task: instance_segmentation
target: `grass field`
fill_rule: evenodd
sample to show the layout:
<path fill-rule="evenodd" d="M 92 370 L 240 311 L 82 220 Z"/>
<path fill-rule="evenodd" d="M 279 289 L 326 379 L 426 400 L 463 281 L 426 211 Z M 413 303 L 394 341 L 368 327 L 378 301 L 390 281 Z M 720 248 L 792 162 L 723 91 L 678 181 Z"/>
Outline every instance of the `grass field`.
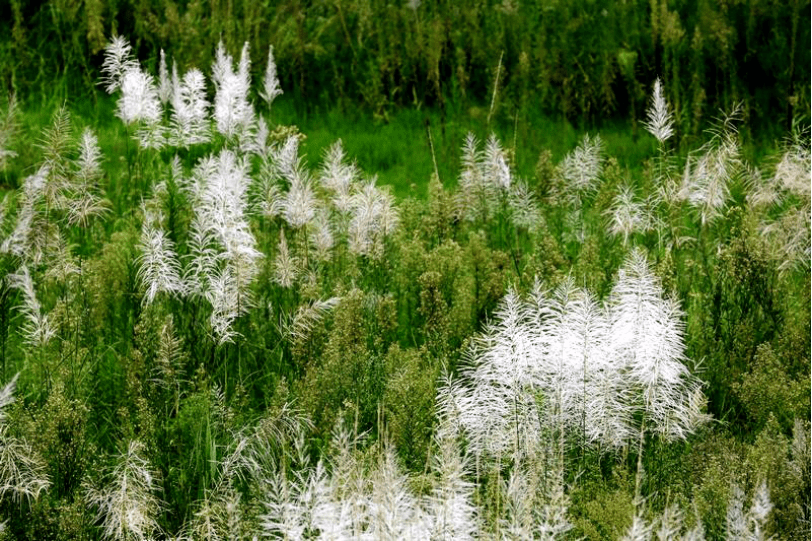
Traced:
<path fill-rule="evenodd" d="M 781 142 L 756 138 L 736 106 L 690 137 L 671 109 L 660 79 L 654 84 L 644 120 L 611 119 L 593 127 L 489 106 L 437 109 L 302 108 L 276 95 L 273 75 L 252 83 L 246 57 L 237 62 L 222 48 L 212 68 L 172 78 L 147 71 L 120 37 L 109 43 L 102 75 L 109 92 L 70 97 L 23 98 L 15 114 L 0 115 L 2 185 L 0 215 L 0 539 L 393 539 L 714 539 L 808 539 L 810 519 L 810 150 L 808 116 L 800 116 Z"/>

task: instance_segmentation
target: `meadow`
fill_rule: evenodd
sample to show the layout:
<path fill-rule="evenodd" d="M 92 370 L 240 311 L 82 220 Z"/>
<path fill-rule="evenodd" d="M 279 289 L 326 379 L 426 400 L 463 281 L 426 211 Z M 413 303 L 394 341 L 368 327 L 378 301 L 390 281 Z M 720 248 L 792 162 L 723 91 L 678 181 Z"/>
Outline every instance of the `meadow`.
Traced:
<path fill-rule="evenodd" d="M 257 47 L 260 37 L 239 44 L 249 5 L 240 3 L 233 27 L 201 54 L 194 44 L 174 43 L 178 58 L 147 46 L 148 28 L 103 39 L 92 67 L 93 32 L 62 47 L 71 75 L 57 78 L 52 94 L 28 87 L 30 66 L 7 61 L 2 67 L 22 93 L 0 101 L 0 527 L 2 539 L 660 539 L 810 539 L 810 135 L 805 73 L 792 75 L 795 98 L 769 126 L 747 83 L 727 76 L 702 98 L 720 106 L 711 114 L 683 94 L 678 48 L 670 41 L 662 79 L 639 70 L 640 111 L 599 119 L 595 86 L 583 87 L 581 108 L 559 110 L 564 93 L 524 103 L 545 80 L 502 79 L 503 58 L 491 59 L 481 100 L 457 95 L 461 73 L 441 79 L 449 92 L 414 85 L 410 104 L 398 92 L 353 104 L 351 80 L 334 95 L 309 102 L 291 72 L 291 44 Z M 405 20 L 430 28 L 443 9 L 416 4 L 377 26 L 346 14 L 345 28 L 378 32 Z M 59 35 L 71 10 L 56 11 L 49 23 L 13 24 L 1 56 L 44 28 Z M 388 58 L 360 38 L 347 65 Z M 500 39 L 509 45 L 519 23 L 505 3 Z M 307 54 L 340 38 L 299 33 Z M 324 84 L 329 62 L 316 54 L 309 84 Z M 674 12 L 664 2 L 660 12 L 675 33 Z M 736 7 L 715 21 L 736 23 Z M 11 12 L 23 14 L 28 3 L 12 1 Z M 508 54 L 504 70 L 520 68 Z"/>

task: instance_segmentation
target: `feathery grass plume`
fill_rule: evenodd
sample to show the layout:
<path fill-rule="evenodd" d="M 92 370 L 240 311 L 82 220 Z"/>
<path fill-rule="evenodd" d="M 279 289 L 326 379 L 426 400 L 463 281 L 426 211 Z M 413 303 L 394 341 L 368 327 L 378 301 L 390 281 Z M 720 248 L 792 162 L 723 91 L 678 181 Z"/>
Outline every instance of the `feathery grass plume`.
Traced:
<path fill-rule="evenodd" d="M 695 153 L 689 156 L 686 162 L 681 186 L 678 194 L 679 198 L 698 210 L 702 225 L 709 223 L 719 216 L 730 195 L 729 184 L 741 170 L 740 145 L 735 123 L 740 118 L 741 106 L 737 105 L 732 112 L 723 118 L 719 125 L 711 129 L 712 138 Z"/>
<path fill-rule="evenodd" d="M 326 300 L 316 300 L 312 302 L 301 305 L 293 316 L 288 324 L 284 325 L 286 338 L 294 342 L 302 342 L 307 340 L 313 330 L 334 307 L 337 306 L 341 299 L 340 297 L 332 297 Z"/>
<path fill-rule="evenodd" d="M 39 235 L 48 230 L 46 218 L 39 208 L 39 204 L 44 197 L 44 191 L 48 180 L 49 172 L 48 166 L 42 165 L 36 173 L 25 178 L 23 184 L 18 205 L 19 209 L 15 226 L 11 233 L 0 246 L 0 251 L 14 255 L 30 261 L 38 261 L 42 256 L 42 243 L 38 242 Z"/>
<path fill-rule="evenodd" d="M 143 303 L 148 305 L 152 303 L 157 295 L 162 292 L 171 295 L 183 295 L 185 291 L 184 284 L 180 273 L 181 267 L 174 249 L 174 243 L 166 236 L 159 223 L 155 224 L 153 218 L 145 211 L 146 215 L 142 227 L 141 239 L 139 245 L 140 254 L 137 260 L 138 265 L 137 278 L 144 293 Z"/>
<path fill-rule="evenodd" d="M 210 277 L 218 271 L 220 259 L 217 249 L 217 243 L 214 232 L 203 223 L 199 215 L 195 215 L 192 220 L 187 244 L 188 248 L 188 253 L 186 257 L 188 261 L 183 272 L 183 281 L 186 294 L 193 298 L 200 298 L 205 297 Z"/>
<path fill-rule="evenodd" d="M 121 81 L 121 87 L 122 95 L 117 104 L 117 115 L 125 124 L 130 125 L 136 122 L 143 122 L 147 124 L 156 124 L 161 121 L 162 107 L 158 90 L 155 85 L 154 78 L 139 67 L 134 67 L 124 72 Z"/>
<path fill-rule="evenodd" d="M 317 214 L 311 225 L 313 226 L 313 234 L 309 237 L 311 246 L 313 249 L 318 260 L 324 262 L 328 262 L 331 257 L 331 252 L 335 244 L 335 240 L 332 225 L 327 211 L 322 209 Z"/>
<path fill-rule="evenodd" d="M 465 479 L 471 474 L 471 465 L 468 457 L 462 455 L 456 439 L 450 430 L 441 428 L 436 438 L 437 451 L 432 457 L 432 470 L 438 477 L 430 495 L 427 497 L 426 508 L 431 521 L 430 538 L 447 541 L 476 539 L 480 529 L 479 511 L 473 502 L 475 484 Z"/>
<path fill-rule="evenodd" d="M 506 156 L 495 134 L 491 134 L 486 143 L 484 153 L 484 171 L 486 179 L 492 184 L 500 190 L 506 192 L 510 189 L 512 182 L 512 177 Z"/>
<path fill-rule="evenodd" d="M 158 93 L 161 103 L 165 105 L 173 101 L 173 94 L 174 88 L 170 77 L 168 71 L 165 53 L 163 49 L 160 50 L 159 69 L 159 76 Z"/>
<path fill-rule="evenodd" d="M 483 165 L 485 158 L 483 153 L 479 149 L 479 143 L 473 133 L 469 132 L 463 144 L 461 161 L 462 167 L 459 179 L 459 189 L 456 194 L 455 203 L 458 215 L 465 220 L 472 221 L 479 219 L 487 220 L 493 214 L 497 197 L 496 185 L 487 180 Z"/>
<path fill-rule="evenodd" d="M 7 279 L 10 287 L 18 289 L 23 293 L 24 303 L 20 308 L 25 318 L 25 322 L 22 328 L 25 343 L 33 347 L 44 347 L 57 332 L 51 325 L 47 314 L 43 313 L 42 307 L 37 299 L 33 281 L 25 264 L 15 273 L 8 275 Z"/>
<path fill-rule="evenodd" d="M 73 144 L 73 138 L 70 115 L 64 103 L 53 115 L 51 124 L 43 130 L 43 136 L 36 144 L 43 151 L 43 167 L 47 169 L 47 174 L 42 189 L 47 209 L 64 209 L 66 205 L 64 194 L 66 188 L 69 184 L 71 173 L 71 162 L 67 157 Z"/>
<path fill-rule="evenodd" d="M 215 156 L 210 156 L 199 162 L 193 173 L 193 180 L 189 187 L 190 196 L 196 211 L 194 225 L 196 239 L 195 246 L 205 250 L 208 245 L 198 243 L 214 238 L 222 250 L 219 256 L 229 268 L 228 274 L 220 274 L 219 283 L 224 284 L 224 277 L 228 276 L 228 283 L 235 287 L 237 315 L 245 313 L 252 303 L 250 287 L 259 270 L 259 260 L 265 256 L 256 248 L 257 243 L 245 216 L 247 205 L 247 193 L 250 182 L 248 175 L 249 165 L 245 157 L 239 157 L 232 151 L 225 149 Z M 199 271 L 212 267 L 204 257 L 191 276 L 201 276 Z"/>
<path fill-rule="evenodd" d="M 159 490 L 158 475 L 152 468 L 147 459 L 143 457 L 144 443 L 134 440 L 129 443 L 127 452 L 118 457 L 114 468 L 104 476 L 104 484 L 103 488 L 87 487 L 86 500 L 91 506 L 98 508 L 97 520 L 101 521 L 102 535 L 104 539 L 127 541 L 131 540 L 144 541 L 152 539 L 154 534 L 160 531 L 157 519 L 162 507 L 162 503 L 155 493 Z"/>
<path fill-rule="evenodd" d="M 582 197 L 597 190 L 599 179 L 602 169 L 602 139 L 597 135 L 591 139 L 587 133 L 576 148 L 565 156 L 564 160 L 558 165 L 558 174 L 563 184 L 559 189 L 559 196 L 577 208 L 581 206 Z"/>
<path fill-rule="evenodd" d="M 368 514 L 369 528 L 366 533 L 373 539 L 397 541 L 403 539 L 429 539 L 429 525 L 417 498 L 410 492 L 406 475 L 402 473 L 397 463 L 395 450 L 390 445 L 384 444 L 382 449 L 378 452 L 378 464 L 371 476 L 372 489 L 370 494 Z"/>
<path fill-rule="evenodd" d="M 759 225 L 759 231 L 772 240 L 771 246 L 775 246 L 775 258 L 780 261 L 779 269 L 783 271 L 793 267 L 806 267 L 812 257 L 812 240 L 810 236 L 810 216 L 812 208 L 810 168 L 812 163 L 807 132 L 795 135 L 776 167 L 774 175 L 767 181 L 760 182 L 752 188 L 747 201 L 758 207 L 789 205 L 775 220 L 763 220 Z"/>
<path fill-rule="evenodd" d="M 284 230 L 280 230 L 280 239 L 278 247 L 278 252 L 274 264 L 274 282 L 284 288 L 291 288 L 295 282 L 300 271 L 298 258 L 290 253 L 285 235 Z"/>
<path fill-rule="evenodd" d="M 237 72 L 234 71 L 233 58 L 226 52 L 224 44 L 220 40 L 216 53 L 215 62 L 212 68 L 215 89 L 214 114 L 217 130 L 229 139 L 236 138 L 240 143 L 250 139 L 250 133 L 255 123 L 255 115 L 253 107 L 248 99 L 248 93 L 250 89 L 250 67 L 249 46 L 247 41 L 242 50 Z"/>
<path fill-rule="evenodd" d="M 632 524 L 621 539 L 621 541 L 651 541 L 652 526 L 638 513 L 636 513 L 633 518 Z"/>
<path fill-rule="evenodd" d="M 330 146 L 325 153 L 319 177 L 319 181 L 322 187 L 332 194 L 331 202 L 339 213 L 349 213 L 351 209 L 351 194 L 357 183 L 360 176 L 360 171 L 354 163 L 345 163 L 346 157 L 342 141 L 339 139 Z"/>
<path fill-rule="evenodd" d="M 270 107 L 275 98 L 282 94 L 283 94 L 277 75 L 277 68 L 274 59 L 272 44 L 269 48 L 267 63 L 264 80 L 263 81 L 263 90 L 260 94 L 260 97 L 267 102 L 268 106 Z"/>
<path fill-rule="evenodd" d="M 205 295 L 212 307 L 212 312 L 210 316 L 210 322 L 213 334 L 219 345 L 230 342 L 240 335 L 232 329 L 232 323 L 240 316 L 240 307 L 238 303 L 239 294 L 235 277 L 230 266 L 226 266 L 221 269 L 217 269 L 214 273 L 208 276 L 208 285 Z"/>
<path fill-rule="evenodd" d="M 768 517 L 774 506 L 770 500 L 770 494 L 765 481 L 762 481 L 756 489 L 753 495 L 750 509 L 745 512 L 745 493 L 738 485 L 733 485 L 731 499 L 728 504 L 726 522 L 727 526 L 726 539 L 730 541 L 763 541 L 767 539 L 765 531 Z"/>
<path fill-rule="evenodd" d="M 183 148 L 188 148 L 196 144 L 202 144 L 208 142 L 211 136 L 207 114 L 210 105 L 206 98 L 205 78 L 202 72 L 195 68 L 190 69 L 184 76 L 182 81 L 177 80 L 176 68 L 173 68 L 173 89 L 171 96 L 172 110 L 168 140 L 171 145 Z"/>
<path fill-rule="evenodd" d="M 648 230 L 652 221 L 652 216 L 644 203 L 637 200 L 633 187 L 627 184 L 621 187 L 619 192 L 615 195 L 611 207 L 604 212 L 609 219 L 609 232 L 613 235 L 622 235 L 624 245 L 628 245 L 629 238 L 634 233 L 642 233 Z"/>
<path fill-rule="evenodd" d="M 523 180 L 516 180 L 512 184 L 509 190 L 508 197 L 508 206 L 510 214 L 510 219 L 515 227 L 524 228 L 531 232 L 536 232 L 543 227 L 544 223 L 543 217 L 534 193 Z"/>
<path fill-rule="evenodd" d="M 87 227 L 91 219 L 102 216 L 111 210 L 109 201 L 99 194 L 98 182 L 103 174 L 101 167 L 102 154 L 98 144 L 98 139 L 90 128 L 85 128 L 80 139 L 79 148 L 79 156 L 75 163 L 76 173 L 73 181 L 67 188 L 67 211 L 69 224 Z"/>
<path fill-rule="evenodd" d="M 119 36 L 114 36 L 111 40 L 105 47 L 105 56 L 102 67 L 103 76 L 101 83 L 107 86 L 104 88 L 109 95 L 121 88 L 124 75 L 128 72 L 138 67 L 138 63 L 132 57 L 132 50 L 126 38 Z"/>
<path fill-rule="evenodd" d="M 376 259 L 380 259 L 383 255 L 385 238 L 394 232 L 399 222 L 399 215 L 394 203 L 394 198 L 389 192 L 379 189 L 375 184 L 374 176 L 370 181 L 356 191 L 351 198 L 352 215 L 350 220 L 348 232 L 349 236 L 349 248 L 352 253 Z"/>
<path fill-rule="evenodd" d="M 8 494 L 16 504 L 21 504 L 23 500 L 29 501 L 38 498 L 41 492 L 50 488 L 50 483 L 46 469 L 46 465 L 27 442 L 11 435 L 6 420 L 5 408 L 14 402 L 14 393 L 19 372 L 0 391 L 0 500 Z"/>
<path fill-rule="evenodd" d="M 541 440 L 541 417 L 536 399 L 539 376 L 537 368 L 540 352 L 536 344 L 537 336 L 532 326 L 532 312 L 515 292 L 510 290 L 495 313 L 496 321 L 488 325 L 484 335 L 477 337 L 465 354 L 466 367 L 463 373 L 470 386 L 459 386 L 453 400 L 453 407 L 450 403 L 444 407 L 459 412 L 459 419 L 468 436 L 469 448 L 475 455 L 495 456 L 506 453 L 517 455 L 535 449 Z"/>
<path fill-rule="evenodd" d="M 647 120 L 643 126 L 662 144 L 672 136 L 674 132 L 673 125 L 673 117 L 669 110 L 668 104 L 664 94 L 661 81 L 658 76 L 655 82 L 651 99 L 651 104 L 647 112 Z"/>
<path fill-rule="evenodd" d="M 19 128 L 19 121 L 18 119 L 19 113 L 15 94 L 11 93 L 8 96 L 6 106 L 0 115 L 0 170 L 5 169 L 9 163 L 9 159 L 17 156 L 17 153 L 11 149 L 15 137 Z"/>

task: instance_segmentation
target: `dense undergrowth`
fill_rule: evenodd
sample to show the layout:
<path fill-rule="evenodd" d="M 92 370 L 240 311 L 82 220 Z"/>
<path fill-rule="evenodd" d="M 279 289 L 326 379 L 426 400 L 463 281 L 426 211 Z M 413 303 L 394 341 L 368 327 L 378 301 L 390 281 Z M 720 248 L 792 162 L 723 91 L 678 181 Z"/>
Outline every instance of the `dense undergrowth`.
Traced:
<path fill-rule="evenodd" d="M 0 207 L 0 378 L 0 503 L 5 535 L 13 539 L 283 538 L 746 539 L 809 538 L 810 135 L 799 120 L 776 154 L 753 164 L 742 155 L 737 108 L 722 116 L 687 155 L 674 148 L 674 117 L 658 79 L 644 124 L 650 145 L 639 163 L 625 164 L 609 154 L 599 134 L 584 135 L 561 155 L 512 143 L 487 135 L 461 137 L 454 182 L 440 182 L 451 168 L 431 145 L 426 193 L 398 199 L 336 141 L 310 162 L 300 152 L 304 135 L 273 113 L 280 88 L 272 55 L 262 65 L 266 77 L 252 86 L 248 47 L 236 60 L 220 45 L 210 75 L 160 62 L 154 76 L 143 68 L 119 37 L 106 47 L 103 84 L 114 96 L 120 127 L 104 139 L 60 107 L 31 145 L 20 145 L 19 113 L 10 101 L 0 124 L 0 158 L 10 188 Z M 534 164 L 527 175 L 516 174 L 521 162 Z"/>

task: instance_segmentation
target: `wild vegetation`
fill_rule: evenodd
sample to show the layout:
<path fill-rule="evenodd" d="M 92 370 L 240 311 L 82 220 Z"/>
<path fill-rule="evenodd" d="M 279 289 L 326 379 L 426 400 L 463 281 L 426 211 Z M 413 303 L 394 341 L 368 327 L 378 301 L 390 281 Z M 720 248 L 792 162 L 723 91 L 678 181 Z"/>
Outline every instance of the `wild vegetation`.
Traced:
<path fill-rule="evenodd" d="M 791 106 L 792 128 L 774 155 L 750 161 L 739 131 L 755 102 L 727 108 L 685 153 L 677 135 L 697 128 L 672 97 L 683 91 L 679 58 L 650 88 L 640 136 L 650 143 L 641 163 L 622 164 L 598 133 L 585 134 L 560 157 L 536 148 L 530 174 L 519 174 L 524 144 L 504 143 L 495 132 L 461 137 L 455 182 L 440 182 L 447 169 L 427 129 L 432 171 L 419 196 L 397 197 L 336 140 L 315 158 L 302 155 L 306 135 L 276 112 L 293 76 L 276 65 L 290 47 L 234 47 L 226 31 L 207 70 L 187 65 L 197 48 L 156 53 L 153 70 L 121 35 L 105 41 L 99 84 L 113 98 L 116 127 L 85 125 L 65 106 L 57 108 L 32 145 L 24 145 L 27 113 L 10 94 L 0 116 L 0 162 L 7 187 L 0 208 L 0 535 L 10 539 L 727 539 L 808 539 L 810 535 L 810 139 L 808 119 Z M 489 117 L 503 87 L 492 77 Z M 414 1 L 415 24 L 429 24 Z M 663 20 L 679 25 L 664 5 Z M 357 55 L 370 54 L 359 39 Z"/>

